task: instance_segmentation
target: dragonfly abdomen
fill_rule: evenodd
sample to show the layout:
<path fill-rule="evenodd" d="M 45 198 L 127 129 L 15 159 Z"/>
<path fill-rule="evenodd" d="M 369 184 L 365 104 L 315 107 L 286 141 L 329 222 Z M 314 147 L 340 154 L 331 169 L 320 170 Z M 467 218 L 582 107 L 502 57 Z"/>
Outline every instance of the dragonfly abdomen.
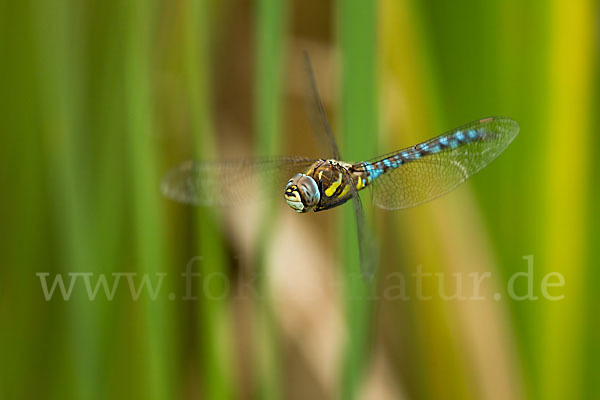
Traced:
<path fill-rule="evenodd" d="M 407 163 L 429 156 L 439 153 L 446 149 L 454 149 L 462 145 L 485 139 L 486 134 L 484 130 L 469 129 L 465 130 L 459 130 L 447 135 L 443 135 L 403 150 L 398 151 L 387 156 L 375 162 L 365 162 L 361 163 L 366 173 L 368 184 L 386 172 L 393 170 Z"/>

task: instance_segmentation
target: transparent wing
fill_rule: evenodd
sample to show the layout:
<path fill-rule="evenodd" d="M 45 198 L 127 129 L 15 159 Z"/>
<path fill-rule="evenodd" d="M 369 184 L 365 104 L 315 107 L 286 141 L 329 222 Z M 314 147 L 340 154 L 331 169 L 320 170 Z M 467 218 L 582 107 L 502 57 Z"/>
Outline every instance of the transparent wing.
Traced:
<path fill-rule="evenodd" d="M 374 278 L 377 256 L 377 249 L 376 249 L 374 236 L 367 223 L 359 194 L 358 193 L 354 184 L 351 188 L 353 198 L 352 199 L 354 210 L 358 241 L 361 272 L 363 279 L 370 281 Z"/>
<path fill-rule="evenodd" d="M 373 181 L 371 189 L 374 204 L 385 209 L 400 209 L 412 207 L 434 199 L 450 191 L 487 165 L 502 153 L 517 135 L 519 131 L 519 123 L 507 118 L 496 117 L 479 120 L 455 129 L 423 143 L 370 161 L 373 164 L 386 161 L 390 165 L 400 157 L 404 157 L 400 165 L 393 169 L 388 170 Z"/>
<path fill-rule="evenodd" d="M 304 58 L 307 86 L 310 91 L 306 97 L 306 110 L 310 120 L 314 132 L 320 142 L 330 148 L 331 152 L 331 157 L 336 160 L 340 160 L 339 150 L 325 112 L 325 111 L 316 81 L 310 58 L 307 52 L 304 52 Z"/>
<path fill-rule="evenodd" d="M 307 96 L 306 110 L 311 122 L 313 130 L 319 141 L 330 149 L 332 158 L 339 161 L 341 158 L 337 144 L 326 115 L 325 111 L 316 81 L 310 58 L 306 52 L 304 52 L 305 67 L 307 83 L 310 92 Z M 361 201 L 356 188 L 353 184 L 351 187 L 358 241 L 361 272 L 364 279 L 368 281 L 372 280 L 374 276 L 377 255 L 374 237 L 367 223 Z"/>
<path fill-rule="evenodd" d="M 248 201 L 265 199 L 275 196 L 282 197 L 287 182 L 294 174 L 306 172 L 315 160 L 302 157 L 278 157 L 272 158 L 216 162 L 200 162 L 188 161 L 171 170 L 164 178 L 161 184 L 161 191 L 166 197 L 179 202 L 196 205 L 217 206 L 233 205 Z"/>

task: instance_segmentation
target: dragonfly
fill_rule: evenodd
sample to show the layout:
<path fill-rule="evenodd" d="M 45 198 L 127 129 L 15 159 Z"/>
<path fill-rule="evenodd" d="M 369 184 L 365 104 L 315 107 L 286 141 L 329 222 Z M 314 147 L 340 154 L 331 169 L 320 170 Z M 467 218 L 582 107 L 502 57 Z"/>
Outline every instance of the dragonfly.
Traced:
<path fill-rule="evenodd" d="M 178 202 L 203 206 L 235 206 L 255 198 L 264 199 L 282 195 L 288 206 L 298 213 L 317 212 L 331 209 L 352 201 L 358 236 L 358 246 L 362 276 L 367 279 L 373 279 L 375 267 L 372 235 L 367 225 L 359 192 L 369 188 L 373 205 L 390 210 L 405 209 L 425 203 L 451 191 L 498 157 L 519 133 L 519 124 L 508 117 L 487 117 L 464 125 L 418 144 L 365 161 L 355 162 L 343 161 L 324 109 L 309 56 L 304 53 L 309 90 L 307 108 L 313 129 L 322 143 L 329 148 L 329 157 L 320 159 L 294 156 L 285 156 L 224 161 L 186 161 L 167 173 L 160 187 L 165 196 Z"/>

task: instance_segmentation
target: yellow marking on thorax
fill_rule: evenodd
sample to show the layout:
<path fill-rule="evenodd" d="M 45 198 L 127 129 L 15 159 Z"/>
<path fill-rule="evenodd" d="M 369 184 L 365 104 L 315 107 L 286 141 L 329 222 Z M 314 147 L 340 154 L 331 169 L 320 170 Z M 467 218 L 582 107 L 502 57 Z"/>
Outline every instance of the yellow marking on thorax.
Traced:
<path fill-rule="evenodd" d="M 306 175 L 311 176 L 312 176 L 312 175 L 315 171 L 315 170 L 318 166 L 315 164 L 314 164 L 310 166 L 306 173 Z"/>
<path fill-rule="evenodd" d="M 338 197 L 342 197 L 346 195 L 349 191 L 350 190 L 350 186 L 348 185 L 346 185 Z"/>
<path fill-rule="evenodd" d="M 362 177 L 359 176 L 358 178 L 358 182 L 356 188 L 358 190 L 362 189 L 364 187 L 364 183 L 363 182 Z"/>
<path fill-rule="evenodd" d="M 342 181 L 342 175 L 340 172 L 338 180 L 334 182 L 325 190 L 325 194 L 327 197 L 331 197 L 335 192 L 340 185 Z"/>
<path fill-rule="evenodd" d="M 323 171 L 319 171 L 318 177 L 320 181 L 322 178 Z"/>

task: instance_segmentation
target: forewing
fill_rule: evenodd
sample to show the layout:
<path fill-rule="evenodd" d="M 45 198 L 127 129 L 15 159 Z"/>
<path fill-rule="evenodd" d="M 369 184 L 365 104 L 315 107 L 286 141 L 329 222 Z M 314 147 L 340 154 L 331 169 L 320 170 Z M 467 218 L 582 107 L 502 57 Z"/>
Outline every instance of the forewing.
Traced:
<path fill-rule="evenodd" d="M 315 160 L 302 157 L 278 157 L 276 158 L 250 159 L 233 161 L 213 162 L 198 162 L 190 161 L 183 163 L 169 172 L 164 178 L 161 185 L 162 192 L 166 197 L 179 202 L 190 204 L 208 206 L 226 206 L 238 204 L 242 202 L 282 197 L 287 181 L 294 175 L 298 173 L 305 173 Z"/>
<path fill-rule="evenodd" d="M 519 132 L 519 124 L 512 120 L 507 118 L 488 118 L 462 126 L 423 143 L 380 158 L 371 162 L 374 163 L 395 154 L 407 154 L 411 160 L 383 174 L 373 181 L 371 186 L 373 202 L 378 206 L 385 209 L 402 209 L 412 207 L 434 199 L 450 191 L 487 165 L 502 153 Z M 477 139 L 467 143 L 458 144 L 455 148 L 447 147 L 435 154 L 429 154 L 416 159 L 415 154 L 423 148 L 432 148 L 442 140 L 446 143 L 450 140 L 456 140 L 456 136 L 459 131 L 465 135 L 469 132 L 477 132 Z"/>
<path fill-rule="evenodd" d="M 334 136 L 330 126 L 318 88 L 311 61 L 307 52 L 304 52 L 306 86 L 310 91 L 306 96 L 306 110 L 311 123 L 312 128 L 319 141 L 330 149 L 332 159 L 340 160 L 339 150 Z"/>
<path fill-rule="evenodd" d="M 361 273 L 362 277 L 367 281 L 371 281 L 374 277 L 376 265 L 377 254 L 375 243 L 375 238 L 366 220 L 361 200 L 356 187 L 352 185 L 350 190 L 351 190 L 356 225 Z M 349 182 L 353 182 L 351 178 Z"/>

